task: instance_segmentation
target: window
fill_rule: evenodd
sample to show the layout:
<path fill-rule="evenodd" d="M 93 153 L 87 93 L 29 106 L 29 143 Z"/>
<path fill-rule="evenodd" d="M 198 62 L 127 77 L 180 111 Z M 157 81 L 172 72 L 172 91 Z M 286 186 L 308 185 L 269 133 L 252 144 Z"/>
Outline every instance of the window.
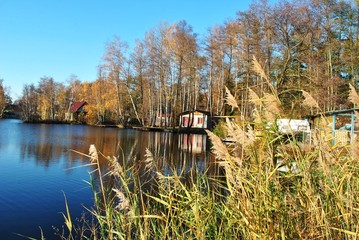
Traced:
<path fill-rule="evenodd" d="M 183 125 L 181 125 L 187 127 L 188 126 L 188 122 L 189 118 L 187 117 L 183 117 Z"/>
<path fill-rule="evenodd" d="M 203 127 L 203 117 L 199 117 L 198 120 L 198 125 L 202 125 Z"/>

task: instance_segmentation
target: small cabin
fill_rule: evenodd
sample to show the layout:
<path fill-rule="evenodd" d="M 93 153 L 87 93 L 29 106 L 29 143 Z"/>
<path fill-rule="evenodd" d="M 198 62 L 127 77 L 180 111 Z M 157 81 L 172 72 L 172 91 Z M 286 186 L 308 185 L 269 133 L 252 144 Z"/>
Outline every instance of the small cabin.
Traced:
<path fill-rule="evenodd" d="M 67 120 L 74 121 L 79 121 L 80 116 L 82 116 L 86 114 L 87 112 L 84 107 L 89 104 L 85 101 L 76 101 L 72 103 L 70 107 L 70 111 L 67 113 L 66 118 Z"/>
<path fill-rule="evenodd" d="M 186 111 L 181 113 L 180 116 L 179 126 L 182 128 L 195 128 L 206 129 L 210 129 L 212 128 L 211 119 L 211 115 L 209 112 L 200 110 L 195 110 L 191 111 Z"/>

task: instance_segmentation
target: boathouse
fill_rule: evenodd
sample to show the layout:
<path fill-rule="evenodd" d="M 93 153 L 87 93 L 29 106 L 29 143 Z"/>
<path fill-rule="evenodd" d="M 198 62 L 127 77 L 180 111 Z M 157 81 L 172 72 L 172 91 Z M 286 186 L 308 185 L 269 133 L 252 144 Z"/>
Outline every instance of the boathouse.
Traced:
<path fill-rule="evenodd" d="M 212 127 L 212 122 L 211 115 L 209 112 L 200 110 L 194 110 L 190 111 L 187 111 L 183 112 L 179 115 L 180 119 L 180 120 L 179 124 L 180 128 L 192 128 L 207 129 L 211 129 Z"/>

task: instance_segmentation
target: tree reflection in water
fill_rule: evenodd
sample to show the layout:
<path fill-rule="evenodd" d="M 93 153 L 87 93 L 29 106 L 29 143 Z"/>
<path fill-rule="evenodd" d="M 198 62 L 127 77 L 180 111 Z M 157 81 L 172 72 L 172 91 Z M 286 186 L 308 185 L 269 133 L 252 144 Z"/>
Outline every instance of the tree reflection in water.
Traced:
<path fill-rule="evenodd" d="M 88 157 L 71 151 L 72 150 L 87 154 L 90 145 L 94 144 L 99 152 L 106 156 L 115 156 L 119 161 L 128 166 L 134 165 L 138 166 L 138 173 L 144 173 L 146 149 L 151 152 L 158 170 L 164 175 L 173 175 L 175 170 L 177 175 L 183 176 L 190 176 L 197 171 L 202 172 L 210 170 L 208 174 L 216 174 L 215 168 L 210 164 L 214 162 L 209 151 L 207 136 L 198 134 L 177 134 L 165 132 L 145 132 L 128 129 L 106 128 L 102 128 L 89 126 L 69 125 L 55 125 L 35 124 L 30 126 L 25 134 L 30 137 L 22 138 L 21 147 L 21 151 L 22 159 L 34 159 L 38 165 L 44 166 L 46 168 L 52 164 L 58 162 L 60 158 L 65 158 L 66 168 L 70 169 L 80 163 L 84 165 L 88 163 Z M 101 160 L 101 166 L 106 167 L 106 161 Z"/>
<path fill-rule="evenodd" d="M 100 157 L 100 163 L 102 172 L 110 171 L 107 168 L 109 162 L 105 156 L 110 157 L 115 156 L 121 165 L 126 166 L 131 168 L 131 174 L 136 174 L 144 190 L 156 188 L 153 173 L 149 173 L 146 168 L 146 148 L 151 153 L 156 171 L 166 176 L 173 176 L 174 174 L 181 177 L 184 182 L 189 182 L 195 178 L 197 173 L 204 173 L 217 176 L 217 169 L 214 164 L 213 155 L 209 152 L 206 135 L 192 134 L 178 134 L 158 132 L 151 132 L 131 131 L 131 133 L 124 138 L 122 136 L 115 138 L 110 141 L 98 139 L 95 145 L 98 151 L 102 153 L 105 157 Z M 110 176 L 105 180 L 109 184 L 108 188 L 112 188 L 111 184 L 116 184 Z M 98 176 L 94 175 L 95 184 Z"/>
<path fill-rule="evenodd" d="M 146 170 L 146 148 L 152 153 L 156 170 L 163 175 L 171 176 L 174 174 L 181 175 L 181 181 L 186 182 L 194 178 L 197 172 L 203 172 L 215 174 L 213 170 L 207 171 L 207 168 L 213 166 L 213 161 L 207 147 L 208 141 L 206 135 L 187 135 L 159 132 L 143 132 L 129 129 L 103 128 L 89 126 L 75 125 L 37 124 L 25 124 L 17 120 L 2 120 L 0 124 L 2 131 L 0 135 L 0 145 L 2 173 L 1 175 L 2 183 L 0 202 L 2 206 L 0 210 L 3 224 L 0 228 L 2 235 L 7 239 L 15 230 L 29 236 L 34 236 L 39 233 L 37 226 L 42 226 L 45 233 L 49 234 L 53 233 L 52 225 L 61 226 L 63 219 L 58 213 L 64 210 L 63 195 L 64 191 L 71 206 L 72 216 L 80 216 L 83 211 L 83 205 L 90 208 L 93 204 L 93 196 L 89 186 L 82 181 L 89 180 L 90 176 L 86 173 L 96 169 L 89 167 L 80 167 L 89 164 L 89 158 L 83 154 L 89 153 L 90 144 L 94 144 L 99 152 L 105 156 L 116 157 L 122 166 L 126 165 L 136 174 L 142 190 L 150 189 L 156 190 L 156 181 L 154 171 L 150 172 Z M 107 184 L 106 188 L 110 190 L 119 183 L 114 178 L 107 175 L 105 180 Z M 109 163 L 105 158 L 101 157 L 101 171 L 105 174 Z M 97 188 L 99 179 L 94 178 L 95 188 Z M 133 182 L 129 182 L 129 187 L 133 189 Z M 70 150 L 78 151 L 82 154 L 76 153 Z M 29 221 L 28 216 L 33 216 Z M 93 178 L 97 174 L 92 174 Z"/>

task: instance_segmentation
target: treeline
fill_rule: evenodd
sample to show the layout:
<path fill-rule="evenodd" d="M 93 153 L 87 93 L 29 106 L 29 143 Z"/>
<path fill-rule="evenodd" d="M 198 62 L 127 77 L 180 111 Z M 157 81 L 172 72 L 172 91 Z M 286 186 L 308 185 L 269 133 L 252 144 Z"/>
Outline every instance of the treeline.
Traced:
<path fill-rule="evenodd" d="M 3 84 L 3 79 L 0 79 L 0 119 L 4 117 L 6 117 L 7 113 L 7 108 L 12 105 L 12 100 L 10 96 L 10 89 Z"/>
<path fill-rule="evenodd" d="M 136 41 L 135 47 L 129 52 L 128 45 L 117 36 L 107 44 L 102 63 L 98 68 L 98 76 L 94 82 L 81 82 L 74 76 L 65 84 L 56 82 L 50 77 L 43 77 L 38 84 L 25 85 L 20 103 L 23 109 L 24 119 L 64 119 L 72 101 L 86 100 L 88 113 L 86 118 L 89 123 L 101 123 L 106 122 L 125 123 L 132 119 L 144 125 L 156 125 L 169 126 L 175 124 L 176 116 L 183 111 L 198 109 L 206 110 L 215 115 L 241 114 L 244 118 L 251 118 L 253 107 L 249 99 L 252 90 L 261 98 L 273 85 L 287 113 L 294 117 L 300 117 L 311 113 L 301 107 L 303 99 L 301 89 L 313 95 L 323 110 L 330 110 L 351 107 L 347 99 L 349 82 L 358 89 L 359 71 L 359 47 L 358 43 L 359 29 L 359 2 L 331 0 L 310 0 L 306 1 L 281 1 L 275 5 L 269 5 L 265 0 L 252 4 L 248 10 L 238 12 L 235 18 L 210 29 L 206 35 L 200 38 L 185 20 L 171 25 L 162 24 L 147 32 L 144 39 Z M 239 104 L 239 112 L 234 112 L 224 104 L 225 86 L 231 91 Z M 253 69 L 253 56 L 262 67 L 263 75 Z M 270 80 L 262 78 L 267 75 Z"/>

